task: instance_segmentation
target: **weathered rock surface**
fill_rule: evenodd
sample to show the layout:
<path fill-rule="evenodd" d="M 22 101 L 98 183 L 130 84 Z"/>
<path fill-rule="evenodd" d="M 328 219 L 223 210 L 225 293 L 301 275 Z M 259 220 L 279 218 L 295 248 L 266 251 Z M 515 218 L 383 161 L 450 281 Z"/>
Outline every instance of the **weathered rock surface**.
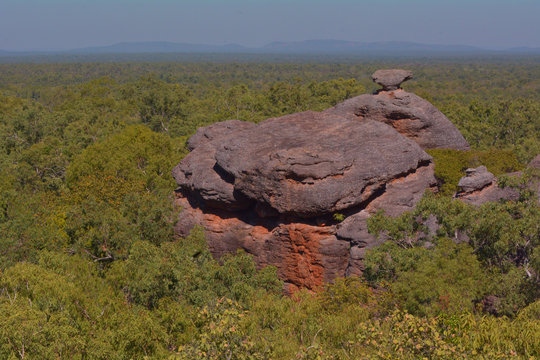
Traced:
<path fill-rule="evenodd" d="M 383 87 L 383 91 L 391 91 L 399 89 L 402 83 L 407 80 L 412 79 L 413 73 L 410 71 L 399 69 L 386 69 L 382 70 L 377 70 L 372 76 L 372 80 Z"/>
<path fill-rule="evenodd" d="M 187 147 L 191 152 L 173 169 L 172 174 L 180 188 L 199 196 L 210 206 L 220 207 L 233 210 L 236 209 L 244 209 L 248 207 L 250 202 L 246 197 L 236 191 L 232 183 L 227 181 L 228 179 L 215 170 L 216 162 L 215 157 L 217 144 L 214 139 L 221 139 L 237 132 L 255 127 L 255 124 L 236 120 L 230 120 L 197 129 L 197 133 L 188 140 Z"/>
<path fill-rule="evenodd" d="M 387 239 L 382 233 L 379 237 L 369 234 L 367 227 L 367 220 L 371 214 L 375 213 L 378 209 L 384 209 L 386 215 L 393 216 L 398 216 L 404 212 L 412 210 L 416 204 L 421 198 L 426 189 L 433 187 L 435 183 L 434 174 L 434 164 L 418 168 L 416 172 L 410 174 L 402 178 L 396 179 L 386 184 L 385 192 L 368 204 L 365 209 L 348 217 L 336 227 L 336 234 L 338 238 L 347 240 L 351 243 L 350 260 L 346 275 L 348 276 L 361 274 L 364 268 L 363 263 L 364 256 L 367 250 L 380 245 Z"/>
<path fill-rule="evenodd" d="M 414 94 L 406 92 L 400 89 L 401 82 L 412 78 L 412 72 L 398 69 L 378 70 L 372 76 L 373 81 L 381 85 L 383 89 L 378 91 L 374 94 L 364 94 L 347 100 L 325 111 L 326 112 L 357 120 L 369 119 L 385 123 L 393 127 L 401 134 L 416 141 L 423 149 L 442 148 L 462 150 L 469 150 L 469 145 L 462 135 L 449 119 L 430 103 Z"/>
<path fill-rule="evenodd" d="M 338 115 L 352 119 L 363 120 L 373 120 L 385 123 L 391 126 L 403 135 L 417 142 L 423 149 L 442 148 L 465 150 L 469 150 L 469 144 L 450 120 L 430 103 L 414 94 L 399 90 L 389 92 L 383 91 L 376 94 L 364 94 L 347 100 L 325 111 L 325 112 Z"/>
<path fill-rule="evenodd" d="M 258 266 L 262 267 L 270 265 L 277 267 L 279 277 L 285 281 L 287 293 L 302 287 L 313 289 L 339 276 L 344 276 L 348 266 L 350 245 L 348 241 L 339 239 L 335 236 L 335 226 L 312 223 L 285 222 L 281 218 L 266 219 L 257 217 L 255 213 L 246 211 L 237 217 L 222 209 L 209 209 L 190 203 L 187 197 L 178 194 L 175 204 L 183 209 L 175 228 L 176 233 L 181 236 L 187 236 L 194 225 L 200 225 L 204 227 L 207 240 L 211 253 L 217 258 L 240 249 L 252 254 Z"/>
<path fill-rule="evenodd" d="M 469 204 L 478 206 L 483 204 L 487 202 L 491 202 L 503 200 L 509 200 L 516 201 L 519 197 L 519 193 L 515 190 L 511 188 L 500 188 L 495 182 L 485 187 L 480 190 L 466 193 L 458 193 L 455 197 Z"/>
<path fill-rule="evenodd" d="M 412 141 L 401 136 L 391 128 L 374 121 L 352 121 L 335 115 L 312 112 L 305 112 L 267 120 L 256 127 L 219 140 L 219 145 L 215 156 L 217 167 L 234 179 L 234 188 L 242 194 L 277 213 L 309 218 L 327 214 L 357 206 L 367 201 L 376 193 L 383 190 L 387 183 L 415 171 L 419 166 L 428 164 L 431 158 Z"/>
<path fill-rule="evenodd" d="M 209 207 L 220 207 L 228 209 L 246 209 L 249 205 L 249 200 L 241 194 L 235 191 L 233 184 L 225 180 L 219 173 L 215 171 L 216 162 L 215 158 L 216 150 L 214 145 L 210 143 L 205 143 L 200 145 L 184 158 L 182 162 L 173 169 L 173 176 L 180 188 L 202 198 Z"/>
<path fill-rule="evenodd" d="M 241 249 L 253 255 L 259 266 L 274 265 L 290 291 L 300 287 L 314 288 L 337 277 L 361 273 L 365 249 L 379 244 L 384 239 L 376 239 L 367 232 L 366 218 L 372 213 L 382 208 L 392 215 L 398 215 L 404 211 L 412 209 L 425 190 L 435 184 L 431 159 L 415 142 L 401 135 L 391 127 L 383 123 L 369 120 L 359 121 L 328 113 L 305 112 L 267 120 L 257 125 L 246 125 L 236 121 L 216 124 L 199 130 L 189 143 L 192 150 L 172 172 L 178 184 L 176 206 L 183 208 L 175 228 L 177 235 L 184 236 L 197 224 L 204 226 L 210 251 L 217 257 Z M 346 220 L 338 225 L 332 215 L 337 212 L 345 214 Z"/>
<path fill-rule="evenodd" d="M 343 239 L 349 242 L 350 244 L 349 264 L 344 275 L 349 276 L 357 276 L 361 275 L 364 269 L 363 262 L 366 251 L 377 246 L 382 244 L 386 239 L 384 236 L 377 237 L 369 233 L 367 223 L 370 213 L 364 210 L 347 218 L 342 222 L 336 226 L 336 234 L 339 239 Z"/>

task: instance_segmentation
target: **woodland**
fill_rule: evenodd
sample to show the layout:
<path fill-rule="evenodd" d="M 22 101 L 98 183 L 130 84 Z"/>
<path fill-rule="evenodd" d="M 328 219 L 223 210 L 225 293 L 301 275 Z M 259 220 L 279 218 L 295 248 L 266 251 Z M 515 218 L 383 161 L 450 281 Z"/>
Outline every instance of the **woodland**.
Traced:
<path fill-rule="evenodd" d="M 0 359 L 515 359 L 540 359 L 540 209 L 536 195 L 527 190 L 528 173 L 516 181 L 501 175 L 520 170 L 540 152 L 540 57 L 504 57 L 469 59 L 400 59 L 344 61 L 231 61 L 14 63 L 0 65 Z M 172 231 L 180 210 L 172 207 L 175 185 L 170 170 L 187 154 L 186 141 L 199 127 L 233 118 L 257 123 L 267 118 L 307 110 L 322 111 L 350 97 L 377 89 L 369 77 L 377 69 L 394 67 L 412 70 L 415 78 L 402 86 L 436 105 L 458 128 L 470 144 L 472 151 L 429 150 L 435 161 L 439 193 L 426 193 L 414 211 L 393 219 L 379 213 L 370 219 L 370 233 L 385 232 L 390 240 L 367 253 L 363 276 L 340 279 L 317 290 L 284 295 L 275 267 L 257 269 L 250 255 L 242 252 L 217 260 L 210 255 L 202 228 L 181 239 Z M 451 198 L 465 169 L 483 164 L 506 185 L 520 189 L 520 200 L 472 206 Z M 411 241 L 429 216 L 435 216 L 441 225 L 431 247 L 420 246 Z M 455 242 L 457 232 L 466 233 L 469 242 Z"/>

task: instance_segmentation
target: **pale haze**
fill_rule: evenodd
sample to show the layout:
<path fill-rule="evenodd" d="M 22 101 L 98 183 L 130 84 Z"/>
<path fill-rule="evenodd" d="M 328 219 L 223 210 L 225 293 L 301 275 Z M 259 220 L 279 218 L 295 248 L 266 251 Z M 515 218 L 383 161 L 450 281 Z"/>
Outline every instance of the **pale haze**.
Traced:
<path fill-rule="evenodd" d="M 157 0 L 153 1 L 127 0 L 92 1 L 82 0 L 0 0 L 0 49 L 17 51 L 34 50 L 62 50 L 92 46 L 108 45 L 120 42 L 161 41 L 214 44 L 236 43 L 247 46 L 260 46 L 275 41 L 298 41 L 312 39 L 331 39 L 367 42 L 392 41 L 409 41 L 429 44 L 468 45 L 491 49 L 502 49 L 514 47 L 540 47 L 540 0 L 459 0 L 455 1 L 393 0 L 354 1 L 346 0 L 322 1 L 264 1 L 231 0 L 227 1 L 209 0 L 188 1 Z"/>

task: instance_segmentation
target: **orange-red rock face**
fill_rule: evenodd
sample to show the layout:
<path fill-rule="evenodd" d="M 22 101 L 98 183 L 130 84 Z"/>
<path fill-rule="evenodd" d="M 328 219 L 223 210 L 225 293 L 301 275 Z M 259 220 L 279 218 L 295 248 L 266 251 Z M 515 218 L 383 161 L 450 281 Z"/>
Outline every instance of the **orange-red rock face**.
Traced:
<path fill-rule="evenodd" d="M 218 258 L 224 255 L 241 249 L 254 256 L 254 259 L 259 267 L 271 265 L 277 267 L 279 277 L 285 281 L 287 287 L 290 291 L 302 287 L 314 289 L 323 284 L 345 274 L 348 264 L 350 245 L 348 241 L 337 239 L 335 235 L 335 226 L 319 226 L 293 222 L 289 223 L 279 223 L 285 219 L 249 223 L 247 218 L 242 220 L 237 214 L 232 214 L 222 210 L 217 213 L 205 213 L 199 208 L 193 207 L 183 195 L 177 194 L 176 205 L 182 208 L 180 219 L 176 226 L 176 233 L 182 236 L 188 235 L 190 229 L 197 224 L 204 227 L 207 240 L 211 253 Z"/>
<path fill-rule="evenodd" d="M 176 206 L 182 208 L 176 228 L 176 233 L 181 236 L 187 236 L 194 225 L 204 226 L 210 252 L 218 258 L 241 249 L 252 255 L 259 268 L 270 265 L 277 267 L 279 276 L 285 283 L 285 292 L 290 293 L 300 288 L 314 289 L 338 277 L 360 275 L 363 269 L 362 260 L 366 250 L 382 242 L 367 232 L 367 217 L 381 208 L 387 209 L 389 215 L 396 216 L 412 208 L 421 197 L 424 191 L 434 184 L 433 164 L 421 167 L 414 172 L 395 179 L 388 183 L 385 190 L 377 196 L 363 209 L 359 209 L 357 214 L 350 214 L 343 223 L 336 224 L 330 217 L 307 220 L 292 218 L 286 216 L 270 217 L 260 217 L 254 209 L 238 211 L 208 208 L 196 201 L 190 202 L 182 192 L 176 193 Z"/>

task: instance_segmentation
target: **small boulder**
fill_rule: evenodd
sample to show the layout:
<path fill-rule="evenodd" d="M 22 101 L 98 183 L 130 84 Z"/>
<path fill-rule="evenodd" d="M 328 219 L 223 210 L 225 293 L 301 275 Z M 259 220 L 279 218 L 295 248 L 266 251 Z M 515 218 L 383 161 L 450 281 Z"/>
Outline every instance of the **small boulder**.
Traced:
<path fill-rule="evenodd" d="M 338 237 L 350 241 L 354 245 L 362 245 L 359 247 L 365 247 L 377 243 L 377 237 L 368 233 L 367 220 L 371 215 L 366 211 L 362 211 L 358 213 L 348 217 L 336 226 L 336 233 Z"/>
<path fill-rule="evenodd" d="M 462 177 L 458 184 L 460 190 L 454 197 L 469 204 L 477 206 L 490 201 L 509 200 L 514 201 L 519 198 L 519 191 L 509 187 L 502 188 L 497 185 L 496 178 L 485 166 L 479 166 L 481 167 L 466 170 L 466 176 Z"/>
<path fill-rule="evenodd" d="M 481 166 L 477 168 L 472 168 L 466 169 L 466 176 L 461 178 L 458 184 L 458 186 L 461 190 L 463 192 L 469 193 L 474 191 L 478 191 L 491 184 L 495 181 L 495 176 L 490 172 L 489 172 L 485 166 Z"/>
<path fill-rule="evenodd" d="M 411 71 L 399 69 L 386 69 L 384 70 L 377 70 L 372 76 L 373 81 L 383 87 L 382 91 L 393 91 L 399 89 L 402 83 L 412 78 L 413 74 Z"/>

